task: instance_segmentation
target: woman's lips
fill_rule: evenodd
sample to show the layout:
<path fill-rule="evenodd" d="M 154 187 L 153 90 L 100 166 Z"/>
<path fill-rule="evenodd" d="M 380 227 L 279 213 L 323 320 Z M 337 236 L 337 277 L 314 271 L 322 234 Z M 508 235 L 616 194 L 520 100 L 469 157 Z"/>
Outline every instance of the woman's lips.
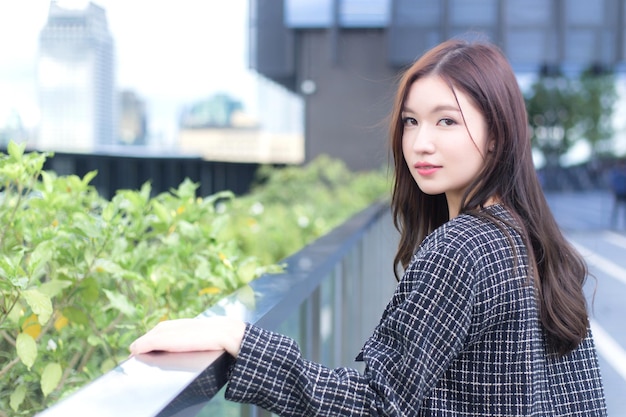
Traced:
<path fill-rule="evenodd" d="M 440 166 L 427 163 L 418 163 L 414 165 L 414 166 L 418 174 L 422 176 L 428 176 L 432 175 L 440 169 L 443 168 Z"/>

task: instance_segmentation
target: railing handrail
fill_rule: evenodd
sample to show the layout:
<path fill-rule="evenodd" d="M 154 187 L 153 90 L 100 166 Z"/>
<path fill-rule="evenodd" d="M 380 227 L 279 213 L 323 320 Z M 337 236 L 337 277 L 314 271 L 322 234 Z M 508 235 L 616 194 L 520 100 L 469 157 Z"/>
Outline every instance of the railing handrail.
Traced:
<path fill-rule="evenodd" d="M 39 414 L 38 417 L 98 416 L 135 417 L 172 416 L 180 410 L 199 402 L 206 402 L 225 385 L 228 368 L 233 360 L 228 354 L 221 352 L 191 352 L 187 353 L 151 353 L 130 357 L 111 371 L 93 381 L 72 395 Z M 249 286 L 231 294 L 198 316 L 228 315 L 268 329 L 276 329 L 286 317 L 299 307 L 332 271 L 345 255 L 352 249 L 368 230 L 390 210 L 386 201 L 373 204 L 330 232 L 283 261 L 285 268 L 282 273 L 264 275 L 251 282 Z"/>

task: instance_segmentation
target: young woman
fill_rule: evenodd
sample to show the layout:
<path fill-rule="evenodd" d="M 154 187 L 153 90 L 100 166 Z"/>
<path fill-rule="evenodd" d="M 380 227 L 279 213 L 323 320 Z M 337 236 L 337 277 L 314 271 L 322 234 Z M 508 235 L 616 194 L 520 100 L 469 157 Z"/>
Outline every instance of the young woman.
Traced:
<path fill-rule="evenodd" d="M 253 403 L 280 415 L 297 416 L 599 416 L 606 416 L 602 384 L 592 340 L 582 288 L 587 272 L 584 262 L 563 237 L 547 205 L 534 170 L 524 102 L 515 77 L 503 54 L 493 45 L 452 40 L 431 49 L 405 72 L 400 82 L 391 119 L 390 137 L 396 172 L 391 208 L 401 237 L 395 262 L 406 270 L 375 331 L 359 355 L 366 364 L 364 374 L 348 368 L 332 369 L 304 360 L 295 342 L 287 337 L 227 318 L 181 320 L 162 323 L 133 343 L 130 352 L 224 349 L 237 358 L 230 375 L 225 397 L 235 401 Z"/>

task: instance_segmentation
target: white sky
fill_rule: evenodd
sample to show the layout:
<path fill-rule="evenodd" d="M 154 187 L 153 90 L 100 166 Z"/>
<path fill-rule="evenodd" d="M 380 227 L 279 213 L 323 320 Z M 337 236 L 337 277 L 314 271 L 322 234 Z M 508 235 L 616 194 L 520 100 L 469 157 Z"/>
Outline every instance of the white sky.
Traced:
<path fill-rule="evenodd" d="M 248 70 L 247 47 L 247 12 L 248 0 L 91 0 L 106 10 L 109 29 L 115 41 L 117 89 L 132 89 L 147 102 L 152 133 L 173 134 L 180 107 L 218 92 L 225 92 L 242 101 L 252 111 L 250 102 L 255 103 L 256 83 L 254 73 Z M 0 0 L 0 126 L 4 125 L 7 116 L 13 109 L 19 113 L 26 128 L 36 125 L 38 117 L 35 74 L 39 32 L 46 23 L 50 0 Z"/>

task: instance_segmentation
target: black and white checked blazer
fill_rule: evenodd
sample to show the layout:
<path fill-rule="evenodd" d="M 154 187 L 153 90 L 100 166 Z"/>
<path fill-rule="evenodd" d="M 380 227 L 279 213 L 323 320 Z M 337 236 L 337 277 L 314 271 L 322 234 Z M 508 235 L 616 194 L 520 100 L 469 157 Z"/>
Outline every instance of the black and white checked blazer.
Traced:
<path fill-rule="evenodd" d="M 562 358 L 547 353 L 533 287 L 527 273 L 527 251 L 518 233 L 512 228 L 504 226 L 514 243 L 514 250 L 507 235 L 491 222 L 469 215 L 460 215 L 442 226 L 426 238 L 414 256 L 373 334 L 365 344 L 361 353 L 366 365 L 364 374 L 348 368 L 330 369 L 302 358 L 299 348 L 292 339 L 251 325 L 247 326 L 240 353 L 231 371 L 225 397 L 230 400 L 255 404 L 283 416 L 573 416 L 584 417 L 607 416 L 603 389 L 591 333 L 576 350 Z M 504 207 L 497 205 L 486 208 L 499 218 L 512 219 Z"/>

